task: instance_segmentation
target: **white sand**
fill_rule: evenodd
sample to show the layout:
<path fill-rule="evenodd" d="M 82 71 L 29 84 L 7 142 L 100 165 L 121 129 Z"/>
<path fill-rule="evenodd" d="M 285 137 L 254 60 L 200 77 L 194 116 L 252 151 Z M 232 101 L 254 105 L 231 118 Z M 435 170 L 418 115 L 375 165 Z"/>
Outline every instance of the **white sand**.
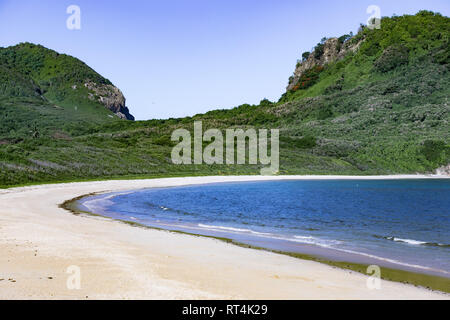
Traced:
<path fill-rule="evenodd" d="M 398 283 L 383 281 L 381 290 L 368 290 L 365 275 L 334 268 L 311 261 L 306 261 L 272 253 L 238 247 L 217 240 L 134 227 L 108 219 L 74 215 L 57 206 L 65 201 L 88 193 L 126 190 L 142 188 L 231 181 L 241 181 L 275 179 L 325 179 L 329 178 L 352 179 L 356 177 L 204 177 L 145 180 L 92 182 L 37 186 L 0 190 L 0 280 L 0 299 L 102 299 L 107 298 L 132 299 L 364 299 L 449 299 L 450 295 L 435 292 Z M 81 269 L 81 290 L 69 290 L 66 285 L 69 275 L 65 271 L 73 264 Z M 377 178 L 417 178 L 423 176 L 397 176 Z"/>

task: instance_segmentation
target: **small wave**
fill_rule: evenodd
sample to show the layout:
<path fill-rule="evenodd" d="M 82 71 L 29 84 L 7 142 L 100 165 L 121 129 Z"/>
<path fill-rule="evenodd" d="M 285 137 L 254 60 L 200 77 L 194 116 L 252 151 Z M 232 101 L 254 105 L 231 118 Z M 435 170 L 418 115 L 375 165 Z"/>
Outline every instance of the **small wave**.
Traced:
<path fill-rule="evenodd" d="M 118 196 L 125 195 L 132 193 L 133 192 L 117 192 L 115 193 L 107 194 L 89 197 L 86 198 L 81 201 L 81 205 L 88 209 L 88 211 L 92 212 L 93 213 L 103 213 L 106 209 L 108 207 L 114 204 L 115 203 L 111 200 L 114 198 Z"/>
<path fill-rule="evenodd" d="M 219 230 L 237 232 L 248 233 L 260 235 L 270 235 L 272 234 L 268 233 L 259 232 L 248 229 L 237 228 L 229 227 L 218 226 L 212 225 L 198 224 L 199 227 L 203 228 Z"/>
<path fill-rule="evenodd" d="M 210 230 L 226 232 L 243 233 L 248 233 L 263 237 L 272 239 L 277 240 L 287 241 L 305 244 L 309 244 L 316 245 L 324 247 L 332 247 L 332 245 L 343 243 L 336 240 L 330 240 L 320 239 L 315 237 L 309 236 L 302 236 L 298 235 L 293 237 L 285 237 L 277 235 L 270 233 L 259 232 L 249 229 L 229 227 L 220 226 L 212 225 L 198 224 L 198 226 L 202 228 L 206 228 Z"/>
<path fill-rule="evenodd" d="M 378 238 L 396 242 L 407 243 L 405 244 L 416 245 L 428 246 L 439 247 L 444 247 L 449 248 L 450 246 L 449 244 L 445 244 L 433 242 L 429 242 L 417 240 L 409 239 L 405 239 L 392 236 L 381 236 L 375 235 L 376 238 Z"/>
<path fill-rule="evenodd" d="M 433 243 L 432 243 L 428 242 L 423 245 L 427 246 L 431 246 L 435 247 L 435 246 L 437 247 L 450 248 L 450 244 Z"/>
<path fill-rule="evenodd" d="M 340 244 L 343 242 L 336 240 L 328 240 L 310 236 L 294 236 L 294 238 L 286 238 L 285 240 L 302 243 L 311 244 L 329 248 L 333 246 L 334 245 Z"/>
<path fill-rule="evenodd" d="M 427 243 L 423 241 L 421 241 L 408 239 L 404 239 L 393 237 L 386 237 L 387 240 L 390 240 L 396 242 L 402 242 L 407 243 L 413 245 L 422 245 Z"/>
<path fill-rule="evenodd" d="M 419 265 L 406 263 L 398 260 L 386 258 L 371 254 L 337 247 L 335 245 L 342 244 L 342 241 L 334 240 L 327 240 L 314 237 L 310 236 L 303 236 L 297 235 L 293 237 L 286 237 L 278 236 L 273 234 L 267 233 L 256 232 L 249 229 L 246 229 L 227 227 L 210 225 L 198 224 L 198 226 L 203 228 L 207 228 L 211 230 L 222 231 L 241 232 L 256 234 L 262 237 L 277 240 L 289 241 L 294 242 L 306 244 L 316 245 L 325 248 L 327 248 L 338 251 L 362 256 L 403 266 L 426 270 L 441 272 L 446 274 L 450 274 L 447 271 Z M 388 238 L 386 237 L 379 237 L 382 238 Z"/>
<path fill-rule="evenodd" d="M 338 251 L 359 255 L 391 263 L 408 267 L 426 270 L 434 271 L 443 273 L 448 274 L 450 274 L 448 271 L 433 268 L 420 265 L 406 263 L 398 260 L 386 258 L 375 255 L 362 252 L 345 249 L 339 248 L 332 248 Z"/>
<path fill-rule="evenodd" d="M 297 239 L 314 239 L 314 237 L 310 236 L 293 236 Z"/>

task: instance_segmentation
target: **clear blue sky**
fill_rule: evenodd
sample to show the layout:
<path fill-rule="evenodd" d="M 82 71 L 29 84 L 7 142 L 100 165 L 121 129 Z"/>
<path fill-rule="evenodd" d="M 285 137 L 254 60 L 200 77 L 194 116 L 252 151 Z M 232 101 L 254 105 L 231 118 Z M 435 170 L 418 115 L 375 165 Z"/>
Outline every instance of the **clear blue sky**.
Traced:
<path fill-rule="evenodd" d="M 218 108 L 229 108 L 245 103 L 257 103 L 264 98 L 276 101 L 284 91 L 297 60 L 303 51 L 308 51 L 324 36 L 338 36 L 358 29 L 359 23 L 366 23 L 368 16 L 365 9 L 372 4 L 380 6 L 382 16 L 413 14 L 422 9 L 433 10 L 449 16 L 450 1 L 446 0 L 354 0 L 325 1 L 321 0 L 183 0 L 114 0 L 0 0 L 0 46 L 4 47 L 27 41 L 41 44 L 49 48 L 78 57 L 123 90 L 132 113 L 139 119 L 164 118 L 191 115 Z M 71 31 L 66 28 L 66 8 L 73 3 L 81 8 L 81 30 Z"/>

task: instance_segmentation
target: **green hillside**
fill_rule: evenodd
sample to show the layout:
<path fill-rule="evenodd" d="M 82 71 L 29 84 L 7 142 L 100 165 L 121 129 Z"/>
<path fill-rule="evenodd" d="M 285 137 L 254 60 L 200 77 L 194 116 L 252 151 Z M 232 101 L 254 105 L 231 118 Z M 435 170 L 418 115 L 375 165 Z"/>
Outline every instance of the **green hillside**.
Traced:
<path fill-rule="evenodd" d="M 123 115 L 125 104 L 120 98 L 106 106 L 99 102 L 99 95 L 112 88 L 112 84 L 79 60 L 32 44 L 21 44 L 14 47 L 0 48 L 0 186 L 32 183 L 125 177 L 226 174 L 258 174 L 260 167 L 255 165 L 206 165 L 184 166 L 171 164 L 170 156 L 173 144 L 170 140 L 171 132 L 177 128 L 192 129 L 194 120 L 202 120 L 204 128 L 280 128 L 280 174 L 354 174 L 359 175 L 431 172 L 450 163 L 449 49 L 450 19 L 435 13 L 423 11 L 413 16 L 382 18 L 380 30 L 372 30 L 362 27 L 357 34 L 322 40 L 311 53 L 301 54 L 287 91 L 278 102 L 263 101 L 258 105 L 243 105 L 230 110 L 217 110 L 196 116 L 179 119 L 140 121 L 128 121 L 120 119 L 115 115 Z"/>

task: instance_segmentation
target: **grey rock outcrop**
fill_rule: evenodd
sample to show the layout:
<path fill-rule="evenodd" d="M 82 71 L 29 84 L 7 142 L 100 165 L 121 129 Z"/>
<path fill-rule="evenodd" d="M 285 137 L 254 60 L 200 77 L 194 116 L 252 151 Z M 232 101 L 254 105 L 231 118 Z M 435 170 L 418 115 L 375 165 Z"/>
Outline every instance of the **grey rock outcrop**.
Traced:
<path fill-rule="evenodd" d="M 293 89 L 297 84 L 302 75 L 308 70 L 312 69 L 316 66 L 324 66 L 332 62 L 341 60 L 350 52 L 356 52 L 359 48 L 363 40 L 361 40 L 355 43 L 351 43 L 351 41 L 348 41 L 342 44 L 341 45 L 338 38 L 328 38 L 323 44 L 323 52 L 318 59 L 316 56 L 316 51 L 311 52 L 307 59 L 298 64 L 295 70 L 293 75 L 290 79 L 287 89 L 288 92 Z"/>
<path fill-rule="evenodd" d="M 97 100 L 116 115 L 120 118 L 128 120 L 132 120 L 136 119 L 130 114 L 128 107 L 126 107 L 126 100 L 122 92 L 116 87 L 112 85 L 108 84 L 99 84 L 92 82 L 88 82 L 83 85 L 92 92 L 87 97 L 92 100 Z"/>
<path fill-rule="evenodd" d="M 436 170 L 436 174 L 439 175 L 446 176 L 450 176 L 450 163 L 449 165 L 441 167 Z"/>

